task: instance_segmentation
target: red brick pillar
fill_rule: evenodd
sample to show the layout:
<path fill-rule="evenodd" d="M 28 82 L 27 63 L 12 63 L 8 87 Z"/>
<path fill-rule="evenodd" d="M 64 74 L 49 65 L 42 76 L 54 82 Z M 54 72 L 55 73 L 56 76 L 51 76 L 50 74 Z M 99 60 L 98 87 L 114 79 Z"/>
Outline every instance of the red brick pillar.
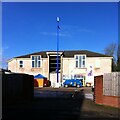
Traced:
<path fill-rule="evenodd" d="M 100 104 L 104 103 L 103 102 L 103 75 L 99 76 L 95 76 L 94 79 L 95 90 L 94 91 L 94 99 L 95 103 Z"/>

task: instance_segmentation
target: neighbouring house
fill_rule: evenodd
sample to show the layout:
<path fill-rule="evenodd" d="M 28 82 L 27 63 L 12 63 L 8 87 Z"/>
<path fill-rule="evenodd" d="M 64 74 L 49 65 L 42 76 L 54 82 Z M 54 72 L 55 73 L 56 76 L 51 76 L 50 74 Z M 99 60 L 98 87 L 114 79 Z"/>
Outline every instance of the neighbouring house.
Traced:
<path fill-rule="evenodd" d="M 67 51 L 59 51 L 58 54 L 58 58 L 59 78 L 59 82 L 60 86 L 61 86 L 65 79 L 75 78 L 82 79 L 83 79 L 83 85 L 87 85 L 89 84 L 93 85 L 94 83 L 94 76 L 102 75 L 105 73 L 109 73 L 111 72 L 112 60 L 113 57 L 109 56 L 103 54 L 90 51 L 86 50 L 71 50 Z M 38 52 L 30 54 L 20 56 L 12 58 L 13 59 L 8 60 L 8 70 L 11 70 L 12 72 L 21 73 L 26 73 L 32 75 L 42 74 L 43 76 L 47 77 L 47 79 L 51 81 L 51 86 L 55 86 L 55 85 L 57 82 L 57 75 L 56 71 L 57 67 L 57 52 L 55 51 L 40 51 L 42 52 Z"/>

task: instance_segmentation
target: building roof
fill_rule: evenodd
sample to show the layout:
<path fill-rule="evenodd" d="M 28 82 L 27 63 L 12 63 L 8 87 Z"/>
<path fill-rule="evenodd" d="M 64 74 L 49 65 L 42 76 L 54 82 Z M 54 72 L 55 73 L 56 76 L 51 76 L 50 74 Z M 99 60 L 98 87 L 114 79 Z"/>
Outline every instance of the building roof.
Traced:
<path fill-rule="evenodd" d="M 64 51 L 60 51 L 58 52 L 63 52 L 63 57 L 70 58 L 75 56 L 73 55 L 80 54 L 83 55 L 81 54 L 86 54 L 87 57 L 111 57 L 113 56 L 109 56 L 104 54 L 99 53 L 86 50 L 68 50 Z M 14 58 L 30 58 L 31 55 L 41 55 L 42 58 L 47 58 L 47 54 L 45 53 L 50 52 L 57 52 L 55 51 L 40 51 L 42 52 L 37 52 L 29 54 L 16 57 Z"/>

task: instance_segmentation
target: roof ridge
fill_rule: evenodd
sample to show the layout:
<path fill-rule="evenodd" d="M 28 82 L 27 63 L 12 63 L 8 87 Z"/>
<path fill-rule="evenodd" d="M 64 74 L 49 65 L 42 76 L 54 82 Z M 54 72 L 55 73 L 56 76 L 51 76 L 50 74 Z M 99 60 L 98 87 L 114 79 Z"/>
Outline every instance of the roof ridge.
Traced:
<path fill-rule="evenodd" d="M 74 56 L 72 55 L 77 53 L 77 55 L 80 51 L 82 53 L 80 54 L 85 54 L 90 57 L 91 56 L 92 57 L 96 57 L 94 56 L 99 57 L 114 57 L 112 56 L 106 55 L 102 53 L 90 51 L 88 50 L 59 50 L 59 52 L 63 52 L 65 55 L 65 57 Z M 43 56 L 43 57 L 47 57 L 46 52 L 58 52 L 56 50 L 53 50 L 49 51 L 43 51 L 35 52 L 28 54 L 26 54 L 19 56 L 13 58 L 23 58 L 21 57 L 25 58 L 23 57 L 28 58 L 31 56 L 29 55 L 35 55 L 33 54 L 38 55 L 36 54 L 40 55 L 39 54 Z"/>

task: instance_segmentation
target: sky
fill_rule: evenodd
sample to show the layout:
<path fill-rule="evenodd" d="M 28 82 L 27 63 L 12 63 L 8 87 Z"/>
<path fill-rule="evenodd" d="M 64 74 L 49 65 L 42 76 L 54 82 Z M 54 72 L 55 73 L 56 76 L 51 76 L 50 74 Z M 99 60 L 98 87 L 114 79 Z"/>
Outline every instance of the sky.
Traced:
<path fill-rule="evenodd" d="M 111 43 L 118 43 L 118 3 L 112 2 L 62 2 L 44 2 L 7 2 L 2 4 L 2 62 L 4 68 L 7 60 L 17 56 L 43 51 L 56 50 L 57 36 L 57 26 L 56 17 L 60 17 L 59 26 L 60 26 L 59 35 L 59 50 L 87 50 L 95 52 L 104 53 L 104 48 Z"/>

